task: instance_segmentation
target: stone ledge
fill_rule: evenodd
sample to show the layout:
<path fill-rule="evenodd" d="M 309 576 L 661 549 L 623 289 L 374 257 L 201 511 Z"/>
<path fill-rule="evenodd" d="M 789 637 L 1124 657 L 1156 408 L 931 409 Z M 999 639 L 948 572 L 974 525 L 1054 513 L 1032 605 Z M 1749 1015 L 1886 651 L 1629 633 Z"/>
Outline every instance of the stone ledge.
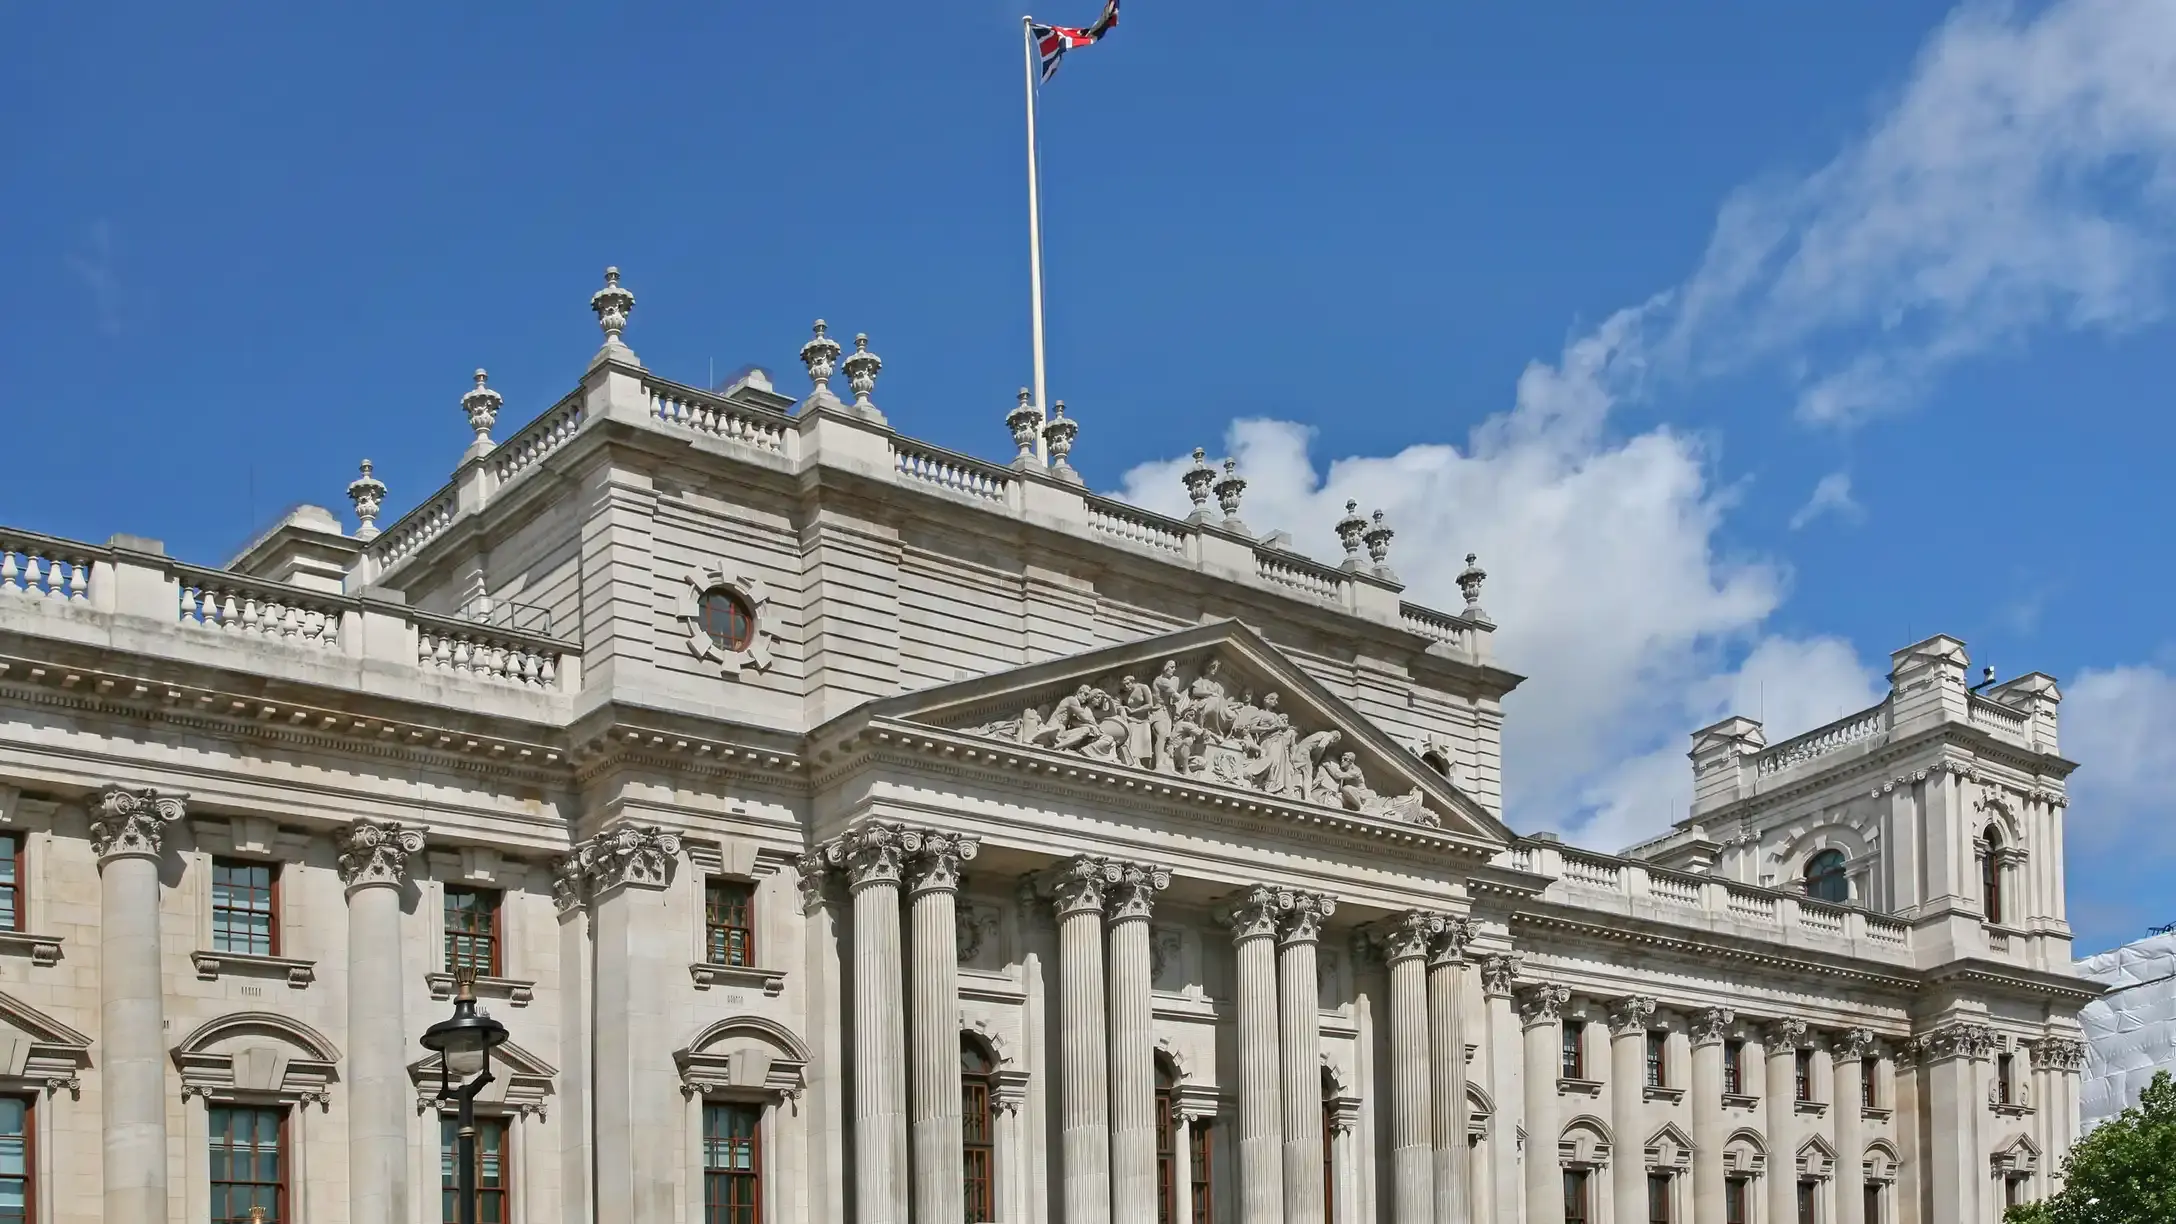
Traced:
<path fill-rule="evenodd" d="M 1794 1112 L 1816 1116 L 1824 1116 L 1828 1108 L 1828 1102 L 1813 1100 L 1796 1100 L 1794 1104 Z"/>
<path fill-rule="evenodd" d="M 1682 1101 L 1686 1092 L 1685 1088 L 1659 1085 L 1645 1085 L 1643 1092 L 1643 1100 L 1650 1102 L 1659 1101 L 1675 1104 Z"/>
<path fill-rule="evenodd" d="M 1722 1105 L 1727 1108 L 1733 1108 L 1754 1109 L 1759 1107 L 1760 1099 L 1757 1095 L 1738 1093 L 1723 1093 L 1721 1099 Z"/>
<path fill-rule="evenodd" d="M 699 990 L 708 990 L 714 985 L 748 988 L 759 987 L 767 997 L 782 994 L 785 980 L 785 971 L 739 966 L 732 966 L 708 962 L 696 962 L 688 965 L 694 987 Z"/>
<path fill-rule="evenodd" d="M 58 962 L 62 956 L 62 937 L 30 934 L 18 931 L 0 931 L 0 955 L 26 956 L 36 965 L 49 966 Z"/>
<path fill-rule="evenodd" d="M 2030 1104 L 1991 1102 L 1990 1107 L 1992 1111 L 1998 1115 L 2013 1117 L 2024 1117 L 2032 1115 L 2037 1111 Z"/>
<path fill-rule="evenodd" d="M 531 980 L 512 979 L 500 977 L 478 976 L 473 983 L 475 992 L 479 998 L 505 998 L 513 1007 L 526 1007 L 533 999 L 535 982 Z M 426 974 L 426 982 L 430 995 L 436 999 L 449 999 L 453 993 L 453 974 L 441 971 Z"/>
<path fill-rule="evenodd" d="M 1558 1077 L 1557 1085 L 1560 1095 L 1580 1095 L 1599 1098 L 1603 1088 L 1602 1083 L 1598 1081 L 1565 1077 Z"/>
<path fill-rule="evenodd" d="M 199 979 L 217 980 L 224 975 L 255 977 L 284 977 L 291 988 L 304 989 L 314 982 L 314 961 L 250 954 L 199 950 L 190 955 Z"/>
<path fill-rule="evenodd" d="M 1893 1117 L 1893 1111 L 1888 1108 L 1868 1105 L 1862 1106 L 1861 1113 L 1862 1119 L 1881 1122 L 1888 1122 Z"/>

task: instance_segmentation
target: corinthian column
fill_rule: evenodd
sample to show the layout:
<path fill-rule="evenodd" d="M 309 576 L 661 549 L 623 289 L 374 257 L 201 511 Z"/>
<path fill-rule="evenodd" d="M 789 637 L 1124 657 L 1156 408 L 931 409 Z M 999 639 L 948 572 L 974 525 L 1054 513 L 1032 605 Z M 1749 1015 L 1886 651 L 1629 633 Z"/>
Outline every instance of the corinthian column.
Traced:
<path fill-rule="evenodd" d="M 911 950 L 913 961 L 909 1023 L 914 1215 L 917 1220 L 955 1220 L 964 1218 L 961 1065 L 956 906 L 962 864 L 977 856 L 978 840 L 948 833 L 904 830 L 901 835 L 910 873 Z"/>
<path fill-rule="evenodd" d="M 1432 1147 L 1434 1217 L 1441 1224 L 1466 1224 L 1469 1218 L 1471 1169 L 1466 1117 L 1467 1073 L 1463 999 L 1464 947 L 1474 936 L 1471 919 L 1451 916 L 1431 948 L 1427 969 L 1431 1045 Z"/>
<path fill-rule="evenodd" d="M 1768 1162 L 1765 1178 L 1768 1194 L 1768 1220 L 1782 1221 L 1795 1219 L 1796 1180 L 1792 1161 L 1797 1145 L 1795 1121 L 1795 1054 L 1807 1041 L 1807 1024 L 1802 1020 L 1787 1017 L 1771 1025 L 1766 1045 L 1766 1098 Z"/>
<path fill-rule="evenodd" d="M 1610 1007 L 1611 1055 L 1610 1077 L 1611 1121 L 1617 1147 L 1610 1171 L 1616 1220 L 1637 1222 L 1645 1211 L 1646 1169 L 1643 1161 L 1631 1158 L 1638 1150 L 1634 1145 L 1644 1138 L 1641 1123 L 1644 1112 L 1644 1065 L 1645 1045 L 1657 1004 L 1651 997 L 1635 996 L 1620 999 Z"/>
<path fill-rule="evenodd" d="M 1831 1044 L 1833 1086 L 1831 1107 L 1834 1112 L 1837 1159 L 1835 1182 L 1835 1224 L 1882 1224 L 1864 1220 L 1864 1143 L 1862 1137 L 1864 1078 L 1875 1070 L 1870 1060 L 1874 1039 L 1870 1030 L 1860 1028 L 1844 1031 Z"/>
<path fill-rule="evenodd" d="M 1558 984 L 1540 984 L 1528 988 L 1517 997 L 1523 1031 L 1523 1075 L 1527 1136 L 1525 1148 L 1526 1220 L 1531 1224 L 1563 1224 L 1565 1209 L 1561 1171 L 1555 1156 L 1558 1138 L 1557 1103 L 1562 1008 L 1569 1002 L 1569 988 Z"/>
<path fill-rule="evenodd" d="M 671 1061 L 661 1053 L 677 1045 L 683 1031 L 667 1025 L 678 993 L 669 984 L 684 971 L 684 950 L 665 896 L 682 848 L 679 835 L 659 828 L 622 822 L 608 827 L 574 850 L 591 902 L 594 928 L 593 1139 L 597 1219 L 630 1221 L 655 1218 L 651 1204 L 670 1202 L 680 1183 L 679 1152 L 685 1136 L 679 1111 L 659 1109 L 682 1086 Z"/>
<path fill-rule="evenodd" d="M 95 798 L 89 831 L 101 874 L 101 1087 L 103 1136 L 103 1220 L 118 1224 L 162 1224 L 167 1218 L 166 1168 L 167 1148 L 163 990 L 161 967 L 159 862 L 165 826 L 183 818 L 183 799 L 109 785 Z"/>
<path fill-rule="evenodd" d="M 1275 939 L 1280 908 L 1277 890 L 1258 887 L 1246 891 L 1226 905 L 1219 916 L 1232 928 L 1236 954 L 1237 1030 L 1239 1083 L 1241 1224 L 1283 1224 L 1285 1217 L 1281 1172 L 1281 1088 Z"/>
<path fill-rule="evenodd" d="M 1063 1224 L 1107 1224 L 1111 1217 L 1110 1130 L 1102 923 L 1106 889 L 1118 881 L 1118 870 L 1103 859 L 1083 856 L 1064 863 L 1047 875 L 1045 886 L 1053 895 L 1059 927 L 1060 979 L 1061 1100 L 1060 1113 L 1064 1213 Z"/>
<path fill-rule="evenodd" d="M 1391 1109 L 1391 1162 L 1394 1224 L 1434 1224 L 1434 1177 L 1431 1158 L 1431 1120 L 1430 1019 L 1426 975 L 1426 955 L 1445 927 L 1442 915 L 1410 910 L 1370 932 L 1388 967 L 1392 1058 L 1390 1085 Z"/>
<path fill-rule="evenodd" d="M 1924 1102 L 1932 1123 L 1922 1131 L 1931 1137 L 1925 1169 L 1935 1204 L 1954 1204 L 1956 1220 L 1983 1220 L 1981 1197 L 1990 1177 L 1986 1149 L 1982 1144 L 1979 1120 L 1986 1109 L 1978 1063 L 1989 1055 L 1996 1041 L 1992 1030 L 1981 1023 L 1962 1021 L 1947 1024 L 1917 1039 L 1921 1060 L 1927 1069 Z"/>
<path fill-rule="evenodd" d="M 1117 1222 L 1154 1220 L 1157 1200 L 1154 1049 L 1149 922 L 1155 893 L 1169 886 L 1171 873 L 1167 867 L 1137 864 L 1114 864 L 1119 877 L 1106 890 L 1109 955 L 1109 1040 L 1110 1044 L 1112 1219 Z"/>
<path fill-rule="evenodd" d="M 852 896 L 854 1056 L 855 1217 L 859 1224 L 904 1224 L 908 1216 L 900 919 L 900 887 L 905 850 L 899 830 L 891 826 L 873 823 L 857 826 L 819 848 L 827 865 L 845 876 Z"/>
<path fill-rule="evenodd" d="M 408 1046 L 403 1007 L 404 974 L 401 959 L 401 896 L 410 858 L 425 847 L 422 832 L 395 824 L 378 824 L 364 818 L 337 834 L 338 866 L 348 902 L 347 1070 L 350 1220 L 355 1224 L 405 1224 L 410 1220 L 409 1181 L 410 1087 L 406 1070 Z"/>
<path fill-rule="evenodd" d="M 1488 1015 L 1487 1047 L 1489 1052 L 1490 1088 L 1497 1105 L 1490 1120 L 1488 1147 L 1490 1156 L 1489 1201 L 1483 1206 L 1482 1218 L 1492 1224 L 1511 1224 L 1519 1218 L 1520 1183 L 1518 1130 L 1520 1110 L 1513 1108 L 1513 1097 L 1521 1077 L 1521 1052 L 1513 999 L 1521 958 L 1518 954 L 1494 954 L 1480 960 L 1479 972 Z"/>
<path fill-rule="evenodd" d="M 1690 1088 L 1693 1098 L 1692 1138 L 1693 1150 L 1693 1217 L 1697 1224 L 1723 1224 L 1725 1208 L 1724 1134 L 1722 1108 L 1722 1057 L 1727 1033 L 1736 1020 L 1734 1011 L 1724 1008 L 1706 1008 L 1694 1014 L 1691 1027 L 1692 1059 Z"/>
<path fill-rule="evenodd" d="M 1319 1032 L 1320 990 L 1316 965 L 1316 947 L 1325 919 L 1334 911 L 1335 899 L 1321 894 L 1286 892 L 1280 894 L 1279 982 L 1280 1058 L 1283 1076 L 1284 1199 L 1290 1224 L 1320 1224 L 1325 1218 L 1323 1098 Z"/>

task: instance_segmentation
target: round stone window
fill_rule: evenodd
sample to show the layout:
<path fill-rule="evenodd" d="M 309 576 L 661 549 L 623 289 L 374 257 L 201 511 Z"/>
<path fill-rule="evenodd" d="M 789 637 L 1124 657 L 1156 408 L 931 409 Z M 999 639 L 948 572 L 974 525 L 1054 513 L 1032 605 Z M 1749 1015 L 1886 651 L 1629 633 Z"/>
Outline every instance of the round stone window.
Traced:
<path fill-rule="evenodd" d="M 734 592 L 724 587 L 713 587 L 702 594 L 699 606 L 699 623 L 703 632 L 722 650 L 738 653 L 747 650 L 755 638 L 756 628 L 755 615 L 746 602 Z"/>

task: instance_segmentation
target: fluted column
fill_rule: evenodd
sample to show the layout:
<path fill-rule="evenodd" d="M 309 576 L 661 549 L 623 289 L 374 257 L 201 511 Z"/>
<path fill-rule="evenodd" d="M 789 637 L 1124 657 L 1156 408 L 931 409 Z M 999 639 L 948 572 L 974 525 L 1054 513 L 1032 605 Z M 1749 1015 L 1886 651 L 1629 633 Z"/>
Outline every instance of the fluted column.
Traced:
<path fill-rule="evenodd" d="M 1480 960 L 1479 972 L 1488 1015 L 1489 1087 L 1496 1105 L 1490 1124 L 1488 1144 L 1491 1167 L 1488 1180 L 1489 1198 L 1478 1214 L 1489 1224 L 1512 1224 L 1521 1217 L 1518 1208 L 1521 1193 L 1518 1133 L 1520 1110 L 1513 1107 L 1518 1096 L 1523 1055 L 1513 997 L 1522 957 L 1514 953 L 1488 955 Z"/>
<path fill-rule="evenodd" d="M 857 1224 L 905 1224 L 908 1213 L 900 895 L 906 848 L 896 827 L 873 823 L 856 827 L 819 848 L 827 865 L 844 875 L 851 891 L 853 920 L 854 1122 L 854 1205 Z"/>
<path fill-rule="evenodd" d="M 915 1219 L 952 1221 L 964 1218 L 961 1062 L 956 905 L 962 865 L 976 856 L 980 844 L 972 836 L 908 829 L 901 832 L 909 884 L 912 969 L 908 983 L 911 996 L 909 1016 L 910 1117 Z"/>
<path fill-rule="evenodd" d="M 410 1052 L 403 1005 L 404 972 L 401 960 L 401 896 L 410 858 L 425 847 L 421 831 L 359 819 L 337 835 L 338 866 L 348 904 L 346 1080 L 349 1147 L 349 1216 L 353 1224 L 406 1224 L 410 1219 L 409 1153 L 412 1089 L 406 1070 Z"/>
<path fill-rule="evenodd" d="M 1431 1096 L 1430 1021 L 1426 956 L 1444 928 L 1443 915 L 1409 910 L 1369 932 L 1388 969 L 1392 1058 L 1390 1080 L 1391 1118 L 1392 1219 L 1395 1224 L 1434 1224 L 1434 1176 L 1431 1153 Z"/>
<path fill-rule="evenodd" d="M 685 1113 L 658 1108 L 684 1086 L 664 1050 L 673 1048 L 682 1031 L 667 1022 L 681 993 L 671 983 L 685 971 L 686 955 L 668 893 L 682 850 L 677 833 L 621 820 L 602 830 L 573 851 L 590 898 L 595 962 L 593 1049 L 593 1157 L 597 1219 L 637 1221 L 653 1220 L 656 1204 L 671 1202 L 684 1183 L 681 1156 L 689 1136 Z"/>
<path fill-rule="evenodd" d="M 1163 866 L 1126 863 L 1113 864 L 1118 878 L 1105 889 L 1109 962 L 1108 1009 L 1110 1053 L 1112 1219 L 1116 1221 L 1154 1220 L 1157 1204 L 1154 1028 L 1151 1000 L 1152 970 L 1149 928 L 1155 893 L 1169 886 L 1172 872 Z"/>
<path fill-rule="evenodd" d="M 1616 1220 L 1639 1221 L 1645 1211 L 1645 1162 L 1633 1158 L 1637 1144 L 1644 1139 L 1641 1124 L 1645 1094 L 1644 1060 L 1645 1046 L 1657 1005 L 1652 997 L 1634 996 L 1618 1000 L 1610 1007 L 1611 1053 L 1610 1078 L 1611 1122 L 1616 1144 L 1611 1167 L 1611 1180 Z"/>
<path fill-rule="evenodd" d="M 1831 1103 L 1834 1119 L 1837 1154 L 1834 1224 L 1870 1224 L 1864 1220 L 1864 1143 L 1862 1135 L 1864 1077 L 1874 1073 L 1869 1061 L 1875 1040 L 1870 1030 L 1861 1028 L 1844 1031 L 1831 1045 L 1833 1090 Z"/>
<path fill-rule="evenodd" d="M 1319 1030 L 1320 992 L 1316 962 L 1316 945 L 1326 919 L 1334 910 L 1335 900 L 1319 893 L 1281 892 L 1278 963 L 1279 1060 L 1283 1082 L 1283 1182 L 1288 1224 L 1321 1224 L 1326 1219 L 1322 1167 L 1325 1145 Z"/>
<path fill-rule="evenodd" d="M 159 864 L 165 826 L 183 818 L 183 799 L 109 785 L 92 802 L 90 832 L 101 875 L 101 1054 L 100 1087 L 103 1135 L 103 1220 L 118 1224 L 162 1224 L 167 1218 L 166 1064 L 161 965 Z"/>
<path fill-rule="evenodd" d="M 1259 887 L 1248 890 L 1224 906 L 1219 917 L 1232 927 L 1236 956 L 1237 1027 L 1240 1129 L 1239 1140 L 1241 1224 L 1282 1224 L 1285 1219 L 1282 1176 L 1281 1084 L 1275 941 L 1280 911 L 1278 892 Z"/>
<path fill-rule="evenodd" d="M 1470 1214 L 1470 1147 L 1467 1137 L 1467 1068 L 1463 1003 L 1464 947 L 1473 939 L 1473 921 L 1464 917 L 1447 917 L 1431 947 L 1426 969 L 1430 1034 L 1431 1161 L 1434 1219 L 1441 1224 L 1467 1224 Z"/>
<path fill-rule="evenodd" d="M 1111 1206 L 1109 1089 L 1102 921 L 1106 889 L 1117 880 L 1117 870 L 1104 859 L 1083 856 L 1064 863 L 1046 876 L 1046 886 L 1054 900 L 1059 928 L 1060 988 L 1060 1115 L 1064 1211 L 1063 1224 L 1108 1224 Z"/>
<path fill-rule="evenodd" d="M 1767 1035 L 1765 1100 L 1768 1155 L 1766 1173 L 1768 1208 L 1767 1221 L 1790 1221 L 1796 1219 L 1796 1178 L 1793 1158 L 1797 1145 L 1795 1118 L 1795 1054 L 1807 1041 L 1807 1024 L 1802 1020 L 1787 1017 L 1772 1024 Z"/>
<path fill-rule="evenodd" d="M 1523 1072 L 1527 1137 L 1524 1156 L 1527 1224 L 1563 1224 L 1565 1208 L 1562 1175 L 1556 1155 L 1558 1138 L 1557 1097 L 1562 1009 L 1569 1001 L 1569 988 L 1556 984 L 1541 984 L 1526 988 L 1517 998 L 1523 1030 Z"/>
<path fill-rule="evenodd" d="M 1978 1064 L 1991 1054 L 1996 1040 L 1990 1027 L 1970 1021 L 1952 1021 L 1917 1039 L 1920 1057 L 1926 1069 L 1925 1106 L 1931 1123 L 1921 1129 L 1930 1136 L 1925 1175 L 1930 1179 L 1932 1200 L 1937 1204 L 1955 1204 L 1955 1218 L 1966 1221 L 1983 1220 L 1982 1194 L 1991 1190 L 1986 1152 L 1981 1142 L 1980 1119 L 1987 1109 Z"/>
<path fill-rule="evenodd" d="M 1693 1097 L 1692 1124 L 1693 1162 L 1691 1199 L 1695 1224 L 1725 1224 L 1724 1122 L 1722 1108 L 1724 1043 L 1736 1017 L 1730 1008 L 1705 1008 L 1694 1014 L 1691 1027 L 1692 1060 L 1690 1090 Z M 1618 1142 L 1631 1142 L 1635 1137 L 1627 1136 Z"/>

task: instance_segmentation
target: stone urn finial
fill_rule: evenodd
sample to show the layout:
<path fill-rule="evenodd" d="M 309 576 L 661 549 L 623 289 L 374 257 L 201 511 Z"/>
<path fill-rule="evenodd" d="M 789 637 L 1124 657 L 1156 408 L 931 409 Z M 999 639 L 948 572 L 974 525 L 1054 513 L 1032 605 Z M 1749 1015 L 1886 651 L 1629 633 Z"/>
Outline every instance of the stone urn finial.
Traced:
<path fill-rule="evenodd" d="M 1026 387 L 1018 389 L 1016 405 L 1004 418 L 1018 452 L 1013 462 L 1014 468 L 1024 468 L 1034 465 L 1034 448 L 1042 418 L 1040 411 L 1033 402 L 1032 392 Z"/>
<path fill-rule="evenodd" d="M 1050 469 L 1054 475 L 1074 483 L 1083 483 L 1082 479 L 1067 461 L 1078 432 L 1078 424 L 1067 416 L 1064 401 L 1054 402 L 1052 419 L 1043 425 L 1042 431 L 1050 461 Z"/>
<path fill-rule="evenodd" d="M 1214 483 L 1214 491 L 1219 505 L 1225 516 L 1224 527 L 1236 531 L 1244 531 L 1244 527 L 1238 517 L 1242 496 L 1248 482 L 1238 474 L 1237 459 L 1227 457 L 1223 464 L 1223 475 Z"/>
<path fill-rule="evenodd" d="M 808 371 L 813 387 L 811 401 L 830 396 L 828 384 L 834 372 L 841 349 L 839 343 L 828 336 L 828 326 L 824 319 L 816 319 L 812 326 L 812 338 L 801 347 L 799 354 Z"/>
<path fill-rule="evenodd" d="M 1371 522 L 1364 532 L 1363 537 L 1367 552 L 1378 577 L 1391 577 L 1387 561 L 1390 544 L 1396 533 L 1386 520 L 1384 512 L 1379 509 L 1373 512 Z"/>
<path fill-rule="evenodd" d="M 469 449 L 471 455 L 489 452 L 495 445 L 489 435 L 503 402 L 503 395 L 487 386 L 487 371 L 479 367 L 473 374 L 474 386 L 463 395 L 460 402 L 475 436 Z"/>
<path fill-rule="evenodd" d="M 854 407 L 865 416 L 876 415 L 878 411 L 871 398 L 878 374 L 883 364 L 880 358 L 868 350 L 868 335 L 862 333 L 855 336 L 854 349 L 839 366 L 848 379 Z"/>
<path fill-rule="evenodd" d="M 592 295 L 590 306 L 597 316 L 607 347 L 623 344 L 622 336 L 635 304 L 634 294 L 620 286 L 620 271 L 615 265 L 605 270 L 605 286 Z"/>
<path fill-rule="evenodd" d="M 355 535 L 358 540 L 369 540 L 380 534 L 375 522 L 387 492 L 387 486 L 373 476 L 373 462 L 366 458 L 361 461 L 359 478 L 349 483 L 347 493 L 355 509 L 358 525 Z"/>
<path fill-rule="evenodd" d="M 1477 554 L 1469 553 L 1465 559 L 1465 567 L 1457 576 L 1456 580 L 1466 601 L 1462 615 L 1468 619 L 1487 622 L 1491 619 L 1482 608 L 1479 601 L 1483 583 L 1488 575 L 1477 563 Z"/>
<path fill-rule="evenodd" d="M 1182 480 L 1194 509 L 1189 517 L 1196 521 L 1204 520 L 1207 516 L 1207 505 L 1216 476 L 1216 469 L 1207 463 L 1204 448 L 1194 447 L 1192 453 L 1192 465 L 1182 475 Z"/>
<path fill-rule="evenodd" d="M 1359 514 L 1357 500 L 1348 500 L 1345 504 L 1345 515 L 1336 522 L 1335 531 L 1345 553 L 1344 567 L 1348 569 L 1356 569 L 1360 566 L 1364 535 L 1368 526 L 1368 520 Z"/>

